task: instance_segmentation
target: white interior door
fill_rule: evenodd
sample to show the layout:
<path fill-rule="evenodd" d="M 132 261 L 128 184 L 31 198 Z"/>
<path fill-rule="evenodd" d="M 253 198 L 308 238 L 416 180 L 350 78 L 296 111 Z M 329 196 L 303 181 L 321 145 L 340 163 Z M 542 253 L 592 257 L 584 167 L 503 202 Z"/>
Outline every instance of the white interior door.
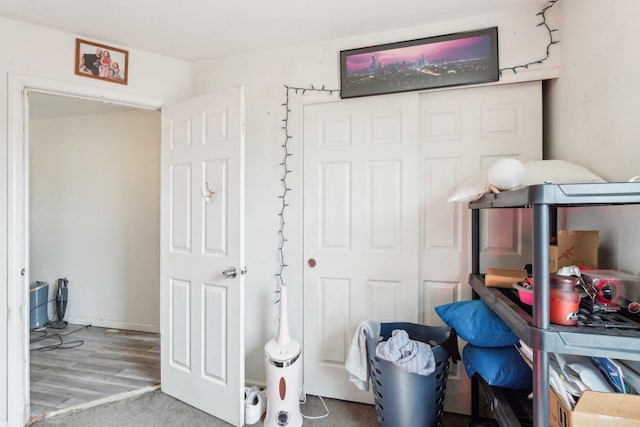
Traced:
<path fill-rule="evenodd" d="M 471 267 L 470 213 L 466 203 L 447 203 L 448 199 L 458 182 L 475 172 L 488 169 L 491 164 L 500 158 L 511 157 L 523 161 L 540 160 L 542 155 L 542 102 L 540 82 L 512 84 L 423 93 L 420 97 L 420 133 L 422 158 L 424 202 L 422 206 L 421 261 L 421 277 L 424 313 L 422 320 L 425 324 L 438 325 L 443 324 L 433 309 L 439 305 L 471 298 L 471 289 L 467 282 Z M 481 249 L 483 264 L 491 266 L 520 267 L 531 260 L 530 224 L 531 218 L 527 211 L 506 209 L 482 213 Z M 451 366 L 448 378 L 445 411 L 470 414 L 470 382 L 461 363 Z M 466 343 L 460 341 L 460 349 Z"/>
<path fill-rule="evenodd" d="M 540 82 L 525 83 L 450 90 L 306 106 L 304 110 L 304 248 L 305 260 L 315 260 L 305 266 L 304 310 L 305 388 L 310 393 L 353 401 L 373 402 L 370 393 L 361 392 L 348 382 L 344 361 L 354 330 L 361 320 L 403 320 L 431 325 L 442 325 L 433 308 L 438 305 L 472 298 L 467 281 L 470 270 L 470 214 L 465 204 L 451 204 L 446 201 L 459 181 L 504 157 L 514 157 L 524 161 L 542 159 L 542 103 Z M 524 210 L 505 210 L 482 216 L 482 265 L 518 267 L 531 259 L 531 243 L 525 230 L 530 227 L 530 217 Z M 461 364 L 451 365 L 447 387 L 445 409 L 451 412 L 470 413 L 470 383 Z"/>
<path fill-rule="evenodd" d="M 419 194 L 417 112 L 417 94 L 406 94 L 304 106 L 304 256 L 306 261 L 304 277 L 304 368 L 305 388 L 308 393 L 352 401 L 373 402 L 372 394 L 363 392 L 350 383 L 344 365 L 349 345 L 357 327 L 363 320 L 416 322 L 418 318 L 418 210 Z"/>
<path fill-rule="evenodd" d="M 243 393 L 244 383 L 244 333 L 243 326 L 244 304 L 244 180 L 243 92 L 241 86 L 163 108 L 162 113 L 161 209 L 161 381 L 164 392 L 236 426 L 244 423 Z M 235 273 L 223 274 L 230 269 L 235 269 Z"/>

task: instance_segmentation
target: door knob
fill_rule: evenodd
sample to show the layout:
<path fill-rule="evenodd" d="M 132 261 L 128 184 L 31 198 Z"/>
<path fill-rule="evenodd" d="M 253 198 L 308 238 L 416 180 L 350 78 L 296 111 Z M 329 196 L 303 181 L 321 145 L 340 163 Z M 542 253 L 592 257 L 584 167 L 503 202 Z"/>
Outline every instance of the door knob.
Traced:
<path fill-rule="evenodd" d="M 223 276 L 226 278 L 235 278 L 237 274 L 235 267 L 231 266 L 222 272 Z"/>

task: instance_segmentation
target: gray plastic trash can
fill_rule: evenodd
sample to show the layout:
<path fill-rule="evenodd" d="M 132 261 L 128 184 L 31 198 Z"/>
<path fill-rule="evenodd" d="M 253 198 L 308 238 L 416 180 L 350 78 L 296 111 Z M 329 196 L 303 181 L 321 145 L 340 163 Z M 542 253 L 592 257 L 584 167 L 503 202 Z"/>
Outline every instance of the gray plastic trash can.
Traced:
<path fill-rule="evenodd" d="M 384 341 L 391 337 L 393 330 L 400 329 L 407 331 L 410 339 L 420 341 L 431 345 L 436 365 L 435 371 L 427 376 L 411 373 L 393 363 L 376 357 L 377 337 L 367 337 L 367 354 L 378 422 L 379 427 L 434 427 L 440 425 L 444 404 L 446 385 L 449 367 L 449 354 L 440 344 L 447 340 L 450 330 L 447 326 L 439 327 L 427 326 L 418 324 L 398 322 L 394 323 L 382 323 L 380 333 Z"/>

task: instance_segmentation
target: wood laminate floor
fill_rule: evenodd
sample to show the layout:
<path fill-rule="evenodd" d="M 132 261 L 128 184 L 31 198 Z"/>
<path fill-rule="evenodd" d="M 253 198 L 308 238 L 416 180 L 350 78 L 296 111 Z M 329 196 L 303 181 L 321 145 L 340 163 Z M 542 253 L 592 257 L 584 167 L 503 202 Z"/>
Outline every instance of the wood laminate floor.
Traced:
<path fill-rule="evenodd" d="M 75 325 L 69 325 L 61 330 L 48 328 L 44 331 L 31 331 L 30 389 L 31 417 L 38 416 L 48 412 L 104 398 L 108 396 L 160 384 L 160 334 Z"/>

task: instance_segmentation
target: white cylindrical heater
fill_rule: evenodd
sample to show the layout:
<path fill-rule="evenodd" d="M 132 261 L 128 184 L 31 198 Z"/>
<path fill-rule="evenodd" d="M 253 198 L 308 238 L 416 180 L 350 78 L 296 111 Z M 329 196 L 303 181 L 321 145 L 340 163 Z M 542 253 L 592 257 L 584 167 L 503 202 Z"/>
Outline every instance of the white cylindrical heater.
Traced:
<path fill-rule="evenodd" d="M 290 338 L 287 320 L 287 300 L 286 285 L 280 284 L 279 327 L 277 338 L 269 341 L 265 346 L 265 359 L 267 383 L 267 409 L 264 421 L 264 427 L 300 427 L 303 422 L 300 410 L 299 398 L 301 387 L 301 364 L 299 360 L 301 353 L 301 347 L 299 342 Z"/>

